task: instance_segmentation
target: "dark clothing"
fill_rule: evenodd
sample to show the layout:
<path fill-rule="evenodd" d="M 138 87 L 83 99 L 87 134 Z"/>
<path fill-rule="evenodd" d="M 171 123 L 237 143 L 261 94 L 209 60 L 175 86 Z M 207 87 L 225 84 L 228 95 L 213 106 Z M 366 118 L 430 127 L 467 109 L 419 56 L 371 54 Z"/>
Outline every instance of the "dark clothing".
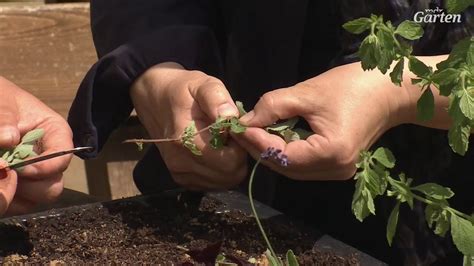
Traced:
<path fill-rule="evenodd" d="M 243 101 L 248 108 L 252 107 L 263 93 L 273 89 L 290 86 L 321 73 L 337 65 L 354 61 L 360 38 L 344 32 L 341 27 L 343 22 L 362 16 L 382 13 L 396 24 L 401 20 L 413 18 L 414 12 L 428 7 L 428 1 L 353 1 L 261 0 L 257 1 L 139 0 L 91 0 L 92 29 L 99 60 L 91 69 L 83 81 L 70 111 L 69 122 L 74 131 L 74 141 L 76 145 L 97 147 L 94 152 L 82 156 L 86 158 L 94 157 L 104 144 L 110 133 L 126 119 L 133 108 L 128 90 L 136 78 L 151 66 L 168 61 L 180 63 L 187 69 L 196 69 L 219 78 L 224 82 L 234 98 Z M 385 238 L 385 226 L 392 202 L 387 200 L 377 202 L 378 216 L 367 218 L 363 224 L 358 223 L 351 213 L 350 204 L 355 182 L 298 182 L 278 175 L 262 167 L 257 178 L 260 199 L 289 215 L 298 217 L 340 239 L 383 260 L 397 264 L 429 263 L 446 255 L 459 257 L 449 240 L 432 237 L 421 213 L 401 212 L 399 231 L 400 235 L 396 240 L 394 249 L 388 248 Z M 412 126 L 401 126 L 386 133 L 379 143 L 392 149 L 397 157 L 399 169 L 416 178 L 417 182 L 436 181 L 453 187 L 457 194 L 455 206 L 467 212 L 473 211 L 474 201 L 469 192 L 474 179 L 466 178 L 473 155 L 472 148 L 464 158 L 453 155 L 447 144 L 446 132 Z M 452 45 L 465 36 L 472 35 L 473 29 L 464 16 L 465 25 L 445 24 L 430 24 L 425 27 L 426 34 L 415 46 L 415 53 L 428 55 L 449 53 Z M 141 192 L 150 193 L 175 186 L 156 148 L 152 146 L 133 174 Z"/>

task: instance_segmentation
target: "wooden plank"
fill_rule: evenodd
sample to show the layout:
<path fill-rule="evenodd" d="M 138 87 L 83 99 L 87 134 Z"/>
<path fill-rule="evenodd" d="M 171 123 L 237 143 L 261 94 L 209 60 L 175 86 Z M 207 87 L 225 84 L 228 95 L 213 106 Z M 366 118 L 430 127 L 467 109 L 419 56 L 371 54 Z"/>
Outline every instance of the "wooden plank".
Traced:
<path fill-rule="evenodd" d="M 57 4 L 33 6 L 14 6 L 0 7 L 0 74 L 38 97 L 64 117 L 66 117 L 69 109 L 78 87 L 86 72 L 97 59 L 93 45 L 90 29 L 89 14 L 89 4 L 84 2 L 79 4 Z"/>

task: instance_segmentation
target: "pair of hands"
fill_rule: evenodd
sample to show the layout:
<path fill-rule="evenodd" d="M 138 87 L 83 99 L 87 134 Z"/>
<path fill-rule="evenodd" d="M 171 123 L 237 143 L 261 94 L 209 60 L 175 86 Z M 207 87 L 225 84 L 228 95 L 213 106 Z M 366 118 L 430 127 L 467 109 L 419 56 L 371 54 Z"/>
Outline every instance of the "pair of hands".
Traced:
<path fill-rule="evenodd" d="M 41 142 L 41 154 L 47 154 L 60 150 L 72 148 L 72 133 L 66 121 L 60 116 L 32 95 L 24 91 L 14 84 L 0 76 L 0 149 L 9 149 L 19 144 L 21 137 L 30 130 L 41 128 L 46 132 Z M 23 171 L 0 171 L 0 215 L 5 213 L 13 215 L 23 213 L 40 203 L 48 203 L 53 201 L 61 194 L 63 187 L 62 174 L 68 166 L 72 156 L 64 156 L 24 167 Z M 7 163 L 0 159 L 0 167 Z"/>
<path fill-rule="evenodd" d="M 176 182 L 185 187 L 197 190 L 230 188 L 240 183 L 247 175 L 247 153 L 256 158 L 269 147 L 275 147 L 282 150 L 288 157 L 290 162 L 289 166 L 283 167 L 269 159 L 261 162 L 275 171 L 294 179 L 303 180 L 342 180 L 351 178 L 356 170 L 355 166 L 360 150 L 369 148 L 387 129 L 410 120 L 411 99 L 404 89 L 394 87 L 388 78 L 376 72 L 366 75 L 361 69 L 358 62 L 333 69 L 316 77 L 290 87 L 274 90 L 263 95 L 252 111 L 242 117 L 240 121 L 249 127 L 245 133 L 231 136 L 226 147 L 220 150 L 213 150 L 208 143 L 211 136 L 207 132 L 196 136 L 195 141 L 203 156 L 195 156 L 179 143 L 161 143 L 157 145 L 164 160 Z M 197 128 L 201 129 L 215 121 L 218 116 L 238 116 L 238 111 L 231 96 L 221 81 L 198 71 L 186 71 L 177 63 L 163 63 L 146 71 L 132 86 L 131 95 L 134 105 L 141 120 L 152 138 L 172 138 L 179 137 L 192 120 L 196 121 Z M 296 116 L 304 117 L 314 133 L 308 139 L 286 143 L 280 137 L 268 133 L 262 128 L 280 120 L 290 118 Z"/>

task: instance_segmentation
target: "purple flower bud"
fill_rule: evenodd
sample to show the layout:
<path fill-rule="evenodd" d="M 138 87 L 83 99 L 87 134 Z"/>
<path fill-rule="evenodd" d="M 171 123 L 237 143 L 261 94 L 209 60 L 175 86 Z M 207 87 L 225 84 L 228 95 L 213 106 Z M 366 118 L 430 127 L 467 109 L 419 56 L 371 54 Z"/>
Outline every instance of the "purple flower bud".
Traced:
<path fill-rule="evenodd" d="M 260 155 L 262 159 L 267 159 L 271 158 L 276 160 L 279 164 L 285 167 L 289 165 L 288 156 L 284 154 L 283 154 L 281 149 L 275 149 L 274 147 L 270 147 Z"/>

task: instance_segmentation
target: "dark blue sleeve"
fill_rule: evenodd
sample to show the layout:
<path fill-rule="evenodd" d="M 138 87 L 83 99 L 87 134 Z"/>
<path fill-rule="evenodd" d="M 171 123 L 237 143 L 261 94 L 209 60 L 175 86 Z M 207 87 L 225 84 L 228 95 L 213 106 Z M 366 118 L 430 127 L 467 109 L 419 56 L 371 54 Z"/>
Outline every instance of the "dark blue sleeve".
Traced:
<path fill-rule="evenodd" d="M 211 3 L 207 1 L 171 0 L 161 0 L 157 1 L 145 0 L 99 0 L 91 2 L 91 21 L 94 43 L 100 60 L 92 66 L 81 83 L 69 113 L 68 121 L 74 133 L 74 142 L 76 146 L 95 146 L 95 151 L 80 155 L 85 158 L 95 157 L 106 141 L 111 132 L 127 119 L 133 108 L 129 93 L 129 88 L 138 77 L 149 68 L 161 62 L 173 61 L 182 65 L 187 69 L 197 69 L 215 76 L 220 76 L 221 66 L 219 44 L 214 28 L 214 21 L 215 15 Z"/>

